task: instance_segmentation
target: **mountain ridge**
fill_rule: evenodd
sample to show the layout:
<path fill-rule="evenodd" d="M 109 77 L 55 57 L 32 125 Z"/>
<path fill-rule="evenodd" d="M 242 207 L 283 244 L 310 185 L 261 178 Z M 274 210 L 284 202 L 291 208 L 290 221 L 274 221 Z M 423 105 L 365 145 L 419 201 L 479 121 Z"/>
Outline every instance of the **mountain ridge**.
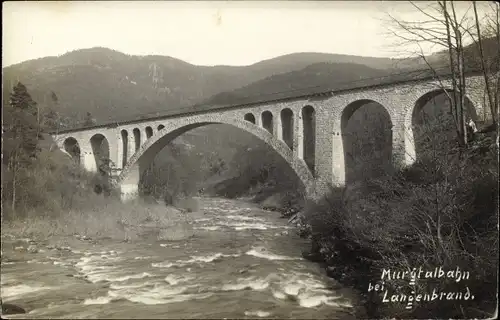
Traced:
<path fill-rule="evenodd" d="M 39 104 L 42 113 L 51 108 L 55 109 L 65 117 L 67 127 L 73 127 L 83 122 L 88 111 L 101 124 L 112 121 L 126 121 L 157 116 L 168 110 L 179 110 L 204 104 L 226 105 L 244 102 L 243 98 L 257 94 L 261 95 L 293 89 L 305 91 L 310 88 L 324 84 L 328 86 L 375 76 L 383 76 L 403 71 L 419 70 L 426 67 L 425 62 L 420 58 L 399 59 L 368 57 L 312 52 L 292 53 L 260 61 L 247 66 L 197 66 L 171 56 L 151 55 L 138 56 L 125 54 L 119 51 L 103 47 L 94 47 L 68 52 L 60 56 L 45 57 L 23 62 L 3 68 L 4 94 L 3 104 L 6 104 L 11 88 L 19 81 L 24 83 L 33 97 Z M 442 65 L 446 57 L 442 52 L 428 58 L 435 65 Z M 489 52 L 496 52 L 494 41 L 485 40 L 483 44 L 488 48 Z M 477 52 L 477 48 L 469 45 L 466 49 L 471 57 Z M 50 98 L 53 91 L 58 97 L 57 107 L 53 105 Z"/>
<path fill-rule="evenodd" d="M 111 120 L 123 120 L 144 115 L 154 115 L 166 110 L 188 107 L 202 102 L 219 93 L 234 90 L 271 76 L 300 70 L 314 63 L 365 59 L 360 57 L 320 53 L 294 53 L 261 61 L 248 66 L 196 66 L 176 58 L 156 55 L 137 56 L 129 55 L 112 49 L 101 47 L 93 47 L 69 52 L 60 56 L 45 57 L 27 61 L 3 68 L 4 74 L 4 96 L 8 96 L 8 90 L 18 81 L 24 82 L 34 99 L 45 109 L 50 104 L 49 93 L 54 91 L 58 97 L 58 110 L 75 122 L 82 121 L 88 111 L 101 123 Z M 392 59 L 374 58 L 366 60 L 367 64 L 383 65 L 380 60 L 389 65 Z"/>
<path fill-rule="evenodd" d="M 167 55 L 151 54 L 142 55 L 138 54 L 128 54 L 124 52 L 110 48 L 101 46 L 91 47 L 71 50 L 61 54 L 42 57 L 27 60 L 1 67 L 4 68 L 3 69 L 44 60 L 56 59 L 71 55 L 75 53 L 89 53 L 93 51 L 107 51 L 128 57 L 147 58 L 169 58 L 176 61 L 196 67 L 200 67 L 215 68 L 219 67 L 242 68 L 263 64 L 276 59 L 288 59 L 298 55 L 310 55 L 327 57 L 325 56 L 334 56 L 349 59 L 366 59 L 383 61 L 392 60 L 394 61 L 399 59 L 387 57 L 376 57 L 360 55 L 352 55 L 336 53 L 328 53 L 313 51 L 309 51 L 293 52 L 264 59 L 253 63 L 242 65 L 232 65 L 218 64 L 210 65 L 190 63 L 182 59 Z"/>

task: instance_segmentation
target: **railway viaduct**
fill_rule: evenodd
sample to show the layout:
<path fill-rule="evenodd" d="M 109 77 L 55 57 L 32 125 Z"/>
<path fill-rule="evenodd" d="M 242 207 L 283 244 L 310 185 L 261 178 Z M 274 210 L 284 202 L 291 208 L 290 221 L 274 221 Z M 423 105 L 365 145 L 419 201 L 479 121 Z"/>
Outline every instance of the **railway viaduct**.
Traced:
<path fill-rule="evenodd" d="M 140 176 L 161 149 L 178 136 L 192 129 L 209 124 L 227 124 L 248 132 L 269 144 L 289 165 L 303 184 L 308 197 L 315 198 L 325 194 L 329 184 L 344 185 L 346 176 L 344 148 L 346 141 L 344 133 L 347 122 L 357 109 L 369 102 L 376 102 L 384 107 L 391 122 L 392 162 L 395 167 L 411 165 L 416 159 L 413 131 L 416 124 L 416 116 L 426 102 L 445 91 L 451 93 L 451 80 L 445 77 L 438 80 L 432 76 L 395 82 L 381 81 L 333 90 L 313 89 L 303 94 L 281 97 L 276 99 L 224 106 L 203 106 L 187 108 L 158 117 L 66 130 L 51 134 L 59 148 L 75 157 L 87 171 L 98 171 L 99 158 L 103 156 L 111 160 L 114 167 L 112 180 L 120 190 L 123 201 L 137 197 Z M 468 74 L 466 79 L 467 97 L 472 107 L 467 111 L 470 117 L 475 120 L 486 112 L 483 106 L 485 86 L 483 77 L 477 74 Z M 106 147 L 103 155 L 100 148 L 104 143 Z"/>

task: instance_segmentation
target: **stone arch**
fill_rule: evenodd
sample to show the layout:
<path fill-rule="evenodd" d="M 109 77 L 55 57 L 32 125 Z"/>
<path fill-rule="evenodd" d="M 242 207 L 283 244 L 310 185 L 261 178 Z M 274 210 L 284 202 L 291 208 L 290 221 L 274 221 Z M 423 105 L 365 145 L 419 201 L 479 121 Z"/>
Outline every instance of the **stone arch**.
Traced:
<path fill-rule="evenodd" d="M 440 126 L 447 127 L 446 122 L 452 120 L 452 101 L 446 97 L 448 96 L 453 97 L 454 91 L 450 88 L 444 89 L 440 88 L 426 92 L 418 97 L 406 113 L 404 121 L 405 127 L 405 161 L 406 165 L 412 165 L 418 158 L 419 149 L 416 140 L 418 133 L 415 129 L 421 129 L 425 121 L 430 120 L 438 121 Z M 466 122 L 470 119 L 477 123 L 478 117 L 476 107 L 469 96 L 465 95 L 465 110 Z M 442 97 L 444 106 L 448 110 L 434 110 L 437 115 L 426 115 L 422 112 L 429 102 L 434 102 L 440 96 Z"/>
<path fill-rule="evenodd" d="M 117 181 L 121 188 L 123 194 L 137 194 L 139 179 L 144 171 L 150 164 L 158 152 L 162 150 L 166 145 L 180 135 L 195 128 L 210 124 L 227 124 L 241 129 L 247 131 L 271 146 L 291 167 L 303 185 L 307 196 L 314 196 L 314 179 L 304 162 L 299 159 L 293 157 L 293 153 L 284 142 L 277 139 L 261 128 L 252 124 L 247 121 L 235 119 L 228 119 L 223 116 L 214 114 L 208 114 L 206 115 L 200 115 L 189 118 L 180 119 L 167 125 L 168 129 L 161 135 L 157 134 L 145 142 L 144 146 L 135 154 L 131 158 L 127 164 L 123 169 Z"/>
<path fill-rule="evenodd" d="M 139 129 L 138 128 L 134 128 L 133 130 L 134 142 L 135 147 L 134 152 L 137 152 L 139 149 L 141 145 L 141 134 Z"/>
<path fill-rule="evenodd" d="M 128 131 L 124 129 L 122 130 L 121 131 L 122 149 L 123 150 L 122 155 L 122 164 L 121 166 L 122 168 L 126 165 L 128 157 L 128 140 L 129 142 L 128 135 Z"/>
<path fill-rule="evenodd" d="M 301 122 L 302 134 L 301 138 L 303 140 L 300 142 L 301 146 L 301 152 L 299 152 L 300 157 L 303 159 L 313 174 L 314 176 L 315 168 L 315 157 L 316 129 L 316 113 L 314 107 L 307 105 L 302 108 L 301 113 Z"/>
<path fill-rule="evenodd" d="M 251 113 L 247 113 L 246 115 L 245 113 L 244 120 L 245 120 L 253 124 L 257 123 L 256 122 L 255 116 Z"/>
<path fill-rule="evenodd" d="M 157 127 L 158 131 L 159 131 L 163 129 L 164 127 L 165 129 L 165 126 L 161 124 Z"/>
<path fill-rule="evenodd" d="M 78 164 L 80 164 L 81 151 L 80 148 L 78 141 L 74 138 L 73 137 L 69 137 L 64 140 L 63 144 L 63 148 L 65 152 L 69 154 L 74 161 Z"/>
<path fill-rule="evenodd" d="M 261 113 L 262 126 L 263 128 L 270 133 L 273 134 L 273 114 L 269 111 L 265 111 Z"/>
<path fill-rule="evenodd" d="M 344 182 L 347 182 L 377 174 L 381 174 L 392 168 L 393 146 L 393 134 L 392 130 L 393 124 L 391 114 L 387 107 L 377 101 L 370 99 L 361 99 L 351 102 L 345 106 L 341 113 L 340 122 L 342 144 L 342 148 L 345 172 Z M 355 124 L 349 123 L 350 119 L 359 121 L 356 127 L 365 127 L 369 124 L 374 126 L 375 131 L 369 130 L 354 133 L 350 132 Z M 368 115 L 367 113 L 354 115 L 359 110 L 363 107 L 367 107 L 371 111 L 378 111 L 378 114 L 374 114 Z M 361 115 L 360 119 L 351 119 L 356 117 Z M 374 148 L 368 150 L 365 148 Z M 369 137 L 369 141 L 365 140 Z"/>
<path fill-rule="evenodd" d="M 443 89 L 438 89 L 427 92 L 419 97 L 415 102 L 412 109 L 408 112 L 411 112 L 410 117 L 411 125 L 414 126 L 420 124 L 422 120 L 419 116 L 424 106 L 433 99 L 440 95 L 448 94 L 451 98 L 455 92 L 451 89 L 441 90 Z M 473 121 L 477 121 L 478 117 L 477 112 L 470 98 L 467 95 L 465 98 L 465 108 L 466 118 L 472 118 Z M 451 112 L 451 103 L 449 112 Z"/>
<path fill-rule="evenodd" d="M 145 129 L 146 135 L 146 139 L 148 139 L 153 135 L 153 131 L 152 127 L 148 126 Z"/>
<path fill-rule="evenodd" d="M 288 108 L 286 108 L 282 110 L 280 115 L 281 117 L 282 135 L 281 135 L 284 142 L 288 145 L 291 150 L 293 150 L 293 146 L 294 126 L 294 115 L 292 110 Z"/>
<path fill-rule="evenodd" d="M 97 171 L 104 175 L 110 172 L 105 168 L 110 166 L 110 149 L 108 140 L 103 134 L 97 133 L 90 138 L 90 143 L 94 157 L 95 163 L 95 167 Z"/>

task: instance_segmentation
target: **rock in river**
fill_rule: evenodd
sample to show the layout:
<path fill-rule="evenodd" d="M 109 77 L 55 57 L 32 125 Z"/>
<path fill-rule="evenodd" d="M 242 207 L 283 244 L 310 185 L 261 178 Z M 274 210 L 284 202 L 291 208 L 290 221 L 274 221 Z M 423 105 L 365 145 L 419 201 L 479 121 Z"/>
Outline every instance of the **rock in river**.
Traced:
<path fill-rule="evenodd" d="M 13 304 L 7 303 L 2 303 L 1 310 L 2 308 L 2 314 L 22 314 L 26 313 L 26 310 L 23 308 Z"/>

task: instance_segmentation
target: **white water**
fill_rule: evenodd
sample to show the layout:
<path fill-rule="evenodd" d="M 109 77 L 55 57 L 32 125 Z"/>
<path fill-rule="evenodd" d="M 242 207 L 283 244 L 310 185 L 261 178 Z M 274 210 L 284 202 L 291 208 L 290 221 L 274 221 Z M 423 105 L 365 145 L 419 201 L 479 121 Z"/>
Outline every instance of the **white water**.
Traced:
<path fill-rule="evenodd" d="M 330 288 L 336 283 L 326 277 L 319 266 L 301 258 L 301 252 L 309 247 L 308 241 L 298 238 L 284 219 L 279 219 L 276 213 L 262 211 L 242 202 L 217 199 L 203 199 L 201 209 L 205 215 L 194 223 L 195 236 L 177 241 L 140 241 L 133 243 L 108 242 L 95 245 L 78 241 L 78 248 L 71 247 L 64 251 L 50 250 L 35 254 L 24 253 L 26 260 L 2 263 L 2 300 L 22 306 L 30 312 L 29 317 L 165 318 L 317 318 L 346 317 L 352 308 L 348 290 L 336 291 Z"/>

